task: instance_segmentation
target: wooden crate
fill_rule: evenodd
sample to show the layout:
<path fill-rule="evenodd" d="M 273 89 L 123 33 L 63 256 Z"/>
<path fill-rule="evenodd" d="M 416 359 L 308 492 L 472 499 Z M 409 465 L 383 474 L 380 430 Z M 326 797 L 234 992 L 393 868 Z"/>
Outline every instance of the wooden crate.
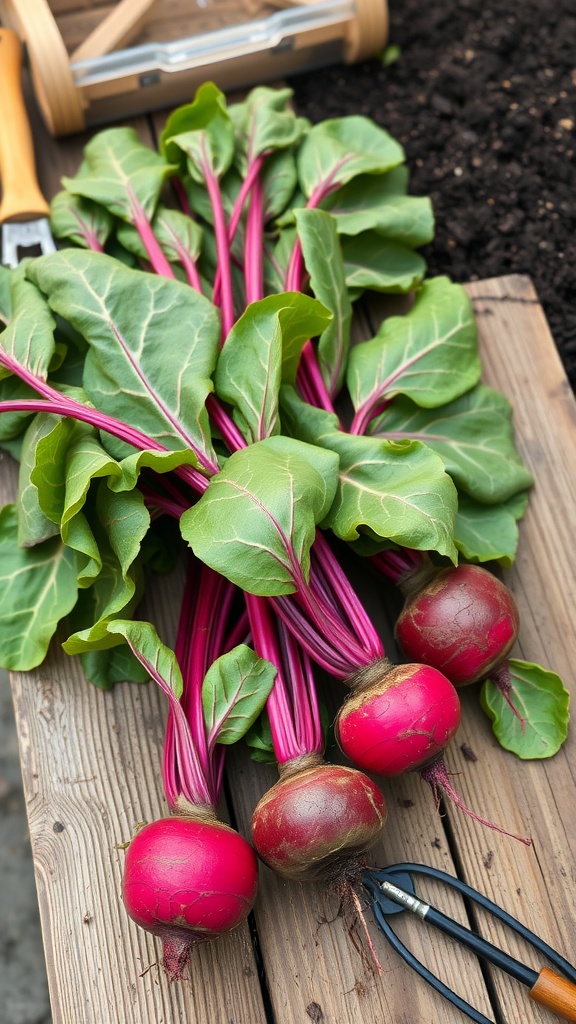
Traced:
<path fill-rule="evenodd" d="M 380 51 L 386 42 L 388 25 L 387 0 L 355 0 L 350 14 L 338 14 L 324 24 L 303 22 L 297 30 L 288 33 L 277 25 L 271 36 L 262 32 L 262 19 L 281 18 L 283 9 L 303 10 L 314 0 L 201 0 L 200 4 L 189 0 L 122 0 L 116 3 L 81 0 L 0 0 L 0 20 L 17 31 L 26 44 L 36 96 L 49 130 L 57 136 L 79 132 L 89 126 L 187 102 L 201 82 L 211 77 L 223 90 L 239 89 L 255 83 L 276 80 L 289 74 L 338 61 L 353 62 Z M 253 21 L 261 26 L 246 43 L 215 41 L 217 32 Z M 146 54 L 146 44 L 175 44 L 170 54 Z M 191 49 L 201 35 L 207 46 L 201 54 Z M 121 54 L 112 67 L 102 58 L 114 51 Z"/>

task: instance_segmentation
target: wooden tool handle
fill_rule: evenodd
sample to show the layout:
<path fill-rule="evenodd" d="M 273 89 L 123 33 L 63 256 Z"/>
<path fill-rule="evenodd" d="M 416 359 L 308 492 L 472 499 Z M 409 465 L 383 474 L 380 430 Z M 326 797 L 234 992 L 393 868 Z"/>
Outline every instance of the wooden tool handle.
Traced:
<path fill-rule="evenodd" d="M 0 94 L 2 98 L 0 118 L 0 174 L 3 196 L 0 206 L 0 222 L 29 220 L 49 214 L 49 207 L 40 190 L 36 176 L 33 140 L 21 86 L 22 46 L 18 36 L 11 29 L 0 28 Z"/>
<path fill-rule="evenodd" d="M 552 1011 L 558 1016 L 568 1021 L 576 1022 L 576 985 L 544 966 L 540 972 L 537 980 L 529 992 L 531 998 Z"/>

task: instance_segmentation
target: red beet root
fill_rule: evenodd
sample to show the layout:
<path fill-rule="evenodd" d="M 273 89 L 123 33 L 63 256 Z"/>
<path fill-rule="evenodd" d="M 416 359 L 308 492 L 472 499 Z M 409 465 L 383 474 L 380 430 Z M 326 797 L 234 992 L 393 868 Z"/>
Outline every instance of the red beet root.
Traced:
<path fill-rule="evenodd" d="M 386 804 L 380 790 L 367 776 L 353 768 L 324 763 L 320 757 L 311 756 L 287 763 L 280 768 L 281 778 L 259 801 L 252 818 L 252 839 L 261 859 L 282 876 L 298 881 L 328 879 L 337 867 L 369 850 L 380 837 L 387 817 Z"/>
<path fill-rule="evenodd" d="M 488 677 L 491 671 L 505 659 L 517 637 L 519 626 L 519 613 L 513 598 L 506 586 L 491 573 L 479 566 L 464 564 L 435 571 L 433 577 L 414 593 L 413 585 L 418 586 L 417 578 L 405 580 L 403 587 L 409 596 L 396 624 L 396 637 L 407 658 L 433 666 L 446 675 L 455 686 L 469 684 Z"/>
<path fill-rule="evenodd" d="M 454 687 L 444 675 L 434 668 L 416 664 L 393 666 L 385 660 L 358 673 L 351 694 L 340 710 L 336 722 L 336 736 L 341 749 L 357 765 L 364 770 L 388 776 L 395 776 L 407 771 L 416 770 L 439 756 L 459 727 L 460 719 L 460 702 Z"/>
<path fill-rule="evenodd" d="M 181 978 L 193 946 L 199 942 L 212 939 L 240 924 L 251 910 L 257 892 L 257 859 L 251 845 L 232 829 L 215 818 L 174 817 L 157 820 L 146 826 L 137 834 L 128 847 L 123 875 L 123 899 L 128 914 L 138 925 L 162 939 L 164 968 L 171 980 Z"/>

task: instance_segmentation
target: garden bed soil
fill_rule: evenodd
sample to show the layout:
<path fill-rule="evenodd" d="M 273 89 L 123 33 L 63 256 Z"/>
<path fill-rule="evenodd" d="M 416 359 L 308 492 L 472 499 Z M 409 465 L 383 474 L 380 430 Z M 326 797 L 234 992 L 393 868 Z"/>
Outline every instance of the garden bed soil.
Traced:
<path fill-rule="evenodd" d="M 423 250 L 430 275 L 447 274 L 458 283 L 512 273 L 531 275 L 573 389 L 576 384 L 576 0 L 501 0 L 488 4 L 479 0 L 390 0 L 390 46 L 398 48 L 396 60 L 387 65 L 385 55 L 354 66 L 337 66 L 292 79 L 297 109 L 313 121 L 348 114 L 364 114 L 383 126 L 404 146 L 411 175 L 410 192 L 432 197 L 437 228 L 433 242 Z"/>

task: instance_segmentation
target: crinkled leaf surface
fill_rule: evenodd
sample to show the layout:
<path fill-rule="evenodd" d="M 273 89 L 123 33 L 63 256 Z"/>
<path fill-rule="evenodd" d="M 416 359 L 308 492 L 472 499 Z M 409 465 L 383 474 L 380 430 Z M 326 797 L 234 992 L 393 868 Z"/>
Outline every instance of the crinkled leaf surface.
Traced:
<path fill-rule="evenodd" d="M 279 435 L 234 452 L 216 477 L 212 478 L 207 489 L 197 503 L 180 518 L 181 533 L 200 559 L 246 591 L 263 596 L 293 593 L 309 575 L 310 551 L 317 524 L 328 514 L 337 486 L 338 457 L 335 453 Z"/>
<path fill-rule="evenodd" d="M 419 290 L 413 307 L 406 314 L 385 319 L 374 339 L 357 345 L 350 353 L 346 383 L 355 409 L 364 411 L 366 417 L 385 399 L 404 393 L 420 406 L 434 408 L 454 399 L 478 383 L 482 370 L 477 344 L 477 332 L 470 302 L 464 289 L 443 276 L 426 281 Z"/>
<path fill-rule="evenodd" d="M 297 163 L 300 185 L 308 199 L 318 189 L 327 190 L 337 184 L 344 184 L 359 174 L 384 172 L 404 162 L 404 154 L 400 145 L 386 132 L 365 116 L 354 115 L 347 117 L 325 120 L 313 126 L 306 134 L 298 150 Z"/>
<path fill-rule="evenodd" d="M 245 645 L 239 645 L 214 661 L 206 673 L 202 688 L 202 702 L 209 747 L 215 743 L 230 745 L 242 738 L 260 714 L 272 689 L 278 669 L 269 662 L 257 656 L 253 650 Z"/>
<path fill-rule="evenodd" d="M 182 163 L 182 154 L 186 155 L 186 167 L 189 175 L 196 182 L 203 183 L 209 173 L 220 179 L 230 167 L 234 156 L 234 132 L 224 94 L 210 81 L 199 86 L 193 102 L 176 109 L 169 117 L 161 136 L 160 144 L 161 150 L 172 164 Z"/>
<path fill-rule="evenodd" d="M 550 757 L 557 753 L 567 736 L 569 717 L 570 695 L 557 674 L 536 664 L 510 658 L 509 665 L 512 687 L 510 698 L 514 706 L 525 721 L 525 728 L 514 713 L 500 691 L 488 680 L 483 685 L 481 692 L 481 704 L 492 723 L 493 730 L 501 746 L 513 752 L 521 759 L 541 759 Z"/>
<path fill-rule="evenodd" d="M 281 379 L 294 380 L 302 346 L 310 338 L 322 332 L 331 319 L 331 313 L 317 300 L 298 292 L 284 292 L 252 303 L 233 326 L 219 357 L 215 378 L 216 393 L 233 407 L 235 421 L 248 442 L 257 441 L 278 432 L 278 398 Z"/>
<path fill-rule="evenodd" d="M 404 178 L 396 173 L 405 169 L 400 168 L 383 175 L 361 175 L 325 199 L 321 206 L 335 218 L 338 234 L 354 236 L 367 231 L 374 231 L 378 234 L 395 240 L 410 248 L 416 248 L 430 242 L 434 234 L 434 217 L 430 197 L 403 195 Z"/>
<path fill-rule="evenodd" d="M 100 529 L 95 540 L 97 544 L 101 568 L 87 590 L 81 591 L 82 599 L 74 610 L 73 623 L 75 630 L 62 645 L 67 654 L 80 654 L 92 650 L 107 650 L 117 645 L 121 641 L 107 630 L 109 623 L 119 617 L 126 618 L 131 616 L 142 597 L 144 580 L 139 559 L 124 573 L 104 531 Z M 71 522 L 76 523 L 81 513 Z"/>
<path fill-rule="evenodd" d="M 508 568 L 515 562 L 519 537 L 517 521 L 523 513 L 528 503 L 528 493 L 523 493 L 501 503 L 488 505 L 475 501 L 467 495 L 459 494 L 455 531 L 455 542 L 458 549 L 467 561 L 478 562 L 496 561 L 504 568 Z"/>
<path fill-rule="evenodd" d="M 65 317 L 88 341 L 90 348 L 85 362 L 84 389 L 97 408 L 143 431 L 172 451 L 188 447 L 210 462 L 214 460 L 205 401 L 212 388 L 211 374 L 216 362 L 220 331 L 219 318 L 211 303 L 185 284 L 121 266 L 107 255 L 71 249 L 37 259 L 30 265 L 29 273 L 47 295 L 51 307 Z"/>
<path fill-rule="evenodd" d="M 396 241 L 385 238 L 373 231 L 368 231 L 351 238 L 341 237 L 347 286 L 352 289 L 360 289 L 393 294 L 402 294 L 413 291 L 421 282 L 424 277 L 426 269 L 425 260 L 410 248 Z"/>
<path fill-rule="evenodd" d="M 0 665 L 7 670 L 28 671 L 41 663 L 46 655 L 49 644 L 61 619 L 69 613 L 77 602 L 76 555 L 55 537 L 33 547 L 22 548 L 17 544 L 18 522 L 17 510 L 14 505 L 6 505 L 0 512 Z"/>
<path fill-rule="evenodd" d="M 515 493 L 523 491 L 534 483 L 532 475 L 524 465 L 515 447 L 511 405 L 503 395 L 485 385 L 478 385 L 453 401 L 432 409 L 421 408 L 410 399 L 400 396 L 394 399 L 372 427 L 372 431 L 378 436 L 391 439 L 410 438 L 425 442 L 441 457 L 447 470 L 459 488 L 478 501 L 491 504 L 504 502 Z"/>
<path fill-rule="evenodd" d="M 108 624 L 108 630 L 114 637 L 123 638 L 138 660 L 155 680 L 164 684 L 162 688 L 170 690 L 178 700 L 182 696 L 183 682 L 181 672 L 174 652 L 161 641 L 154 626 L 150 622 L 118 619 Z"/>
<path fill-rule="evenodd" d="M 441 461 L 430 449 L 418 442 L 391 442 L 369 437 L 358 437 L 339 430 L 336 416 L 311 406 L 301 400 L 292 388 L 283 387 L 281 394 L 283 422 L 290 432 L 310 443 L 323 446 L 339 456 L 338 486 L 333 503 L 322 525 L 347 542 L 357 540 L 361 531 L 370 530 L 377 536 L 415 549 L 436 551 L 456 560 L 453 532 L 457 505 L 456 490 Z"/>
<path fill-rule="evenodd" d="M 164 183 L 175 171 L 175 167 L 169 164 L 163 157 L 140 140 L 135 129 L 128 127 L 114 127 L 95 133 L 84 149 L 84 162 L 78 175 L 73 178 L 67 177 L 62 178 L 63 187 L 73 195 L 79 195 L 102 205 L 113 215 L 131 223 L 141 218 L 142 214 L 150 221 L 154 212 Z"/>
<path fill-rule="evenodd" d="M 317 350 L 320 369 L 329 394 L 334 398 L 340 391 L 344 378 L 350 341 L 352 309 L 346 285 L 342 255 L 335 223 L 330 215 L 315 209 L 303 209 L 295 212 L 298 235 L 301 245 L 305 265 L 310 277 L 310 285 L 314 295 L 333 313 L 333 318 L 320 336 Z"/>

